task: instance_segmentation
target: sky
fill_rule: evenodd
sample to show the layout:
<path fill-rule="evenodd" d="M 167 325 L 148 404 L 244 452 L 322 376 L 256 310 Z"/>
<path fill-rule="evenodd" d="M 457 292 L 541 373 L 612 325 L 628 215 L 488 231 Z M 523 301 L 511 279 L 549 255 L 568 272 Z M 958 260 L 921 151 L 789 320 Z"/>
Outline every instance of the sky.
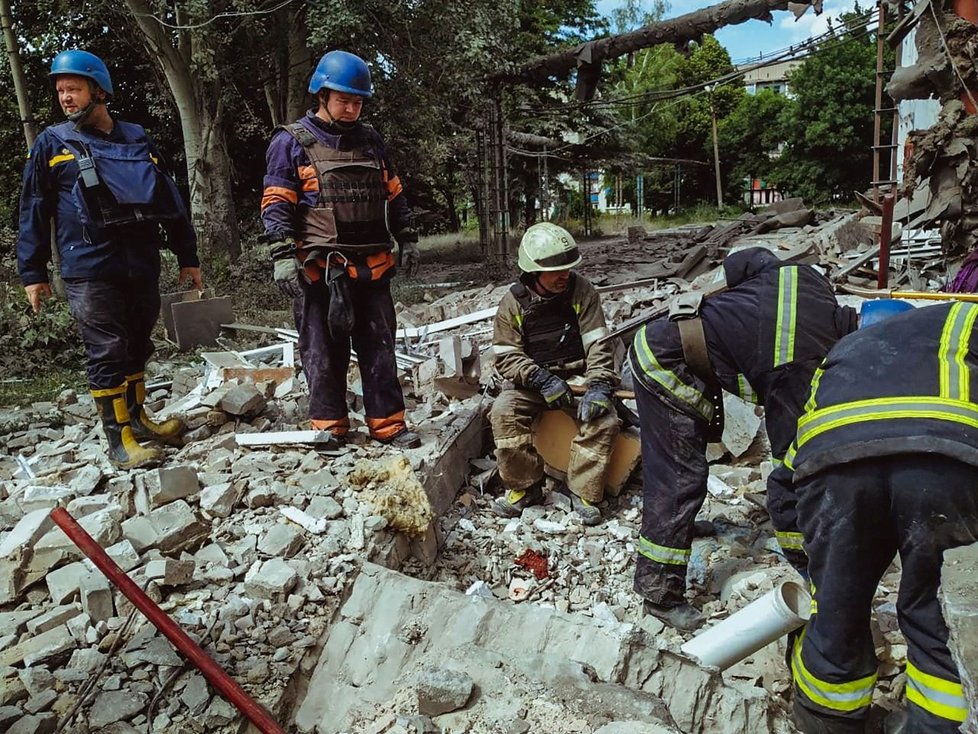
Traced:
<path fill-rule="evenodd" d="M 797 21 L 790 11 L 773 11 L 773 22 L 769 24 L 758 20 L 749 20 L 738 25 L 728 26 L 717 31 L 714 36 L 728 51 L 734 63 L 741 63 L 804 41 L 827 30 L 829 18 L 835 19 L 842 13 L 852 11 L 855 0 L 824 0 L 823 13 L 817 17 L 811 8 Z M 717 4 L 723 0 L 707 2 L 700 0 L 670 0 L 666 18 L 671 18 Z M 607 14 L 623 4 L 620 0 L 597 0 L 598 13 Z M 870 2 L 864 2 L 863 6 L 870 6 Z"/>

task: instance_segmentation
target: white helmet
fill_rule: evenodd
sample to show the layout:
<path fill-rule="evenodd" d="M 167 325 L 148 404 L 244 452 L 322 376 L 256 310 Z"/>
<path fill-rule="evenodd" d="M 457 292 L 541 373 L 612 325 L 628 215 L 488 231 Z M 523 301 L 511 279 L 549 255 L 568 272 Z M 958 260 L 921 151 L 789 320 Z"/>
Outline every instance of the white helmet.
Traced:
<path fill-rule="evenodd" d="M 522 238 L 518 254 L 518 266 L 525 273 L 565 270 L 577 266 L 582 260 L 574 238 L 566 229 L 549 222 L 540 222 L 528 228 Z"/>

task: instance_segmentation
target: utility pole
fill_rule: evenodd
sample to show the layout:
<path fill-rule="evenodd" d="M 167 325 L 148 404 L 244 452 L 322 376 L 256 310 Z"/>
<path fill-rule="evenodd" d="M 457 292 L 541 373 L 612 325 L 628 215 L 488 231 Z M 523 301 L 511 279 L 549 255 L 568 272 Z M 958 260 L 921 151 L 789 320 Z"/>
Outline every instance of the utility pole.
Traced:
<path fill-rule="evenodd" d="M 20 58 L 17 42 L 12 26 L 12 16 L 10 6 L 10 0 L 0 0 L 0 23 L 2 27 L 11 73 L 27 147 L 31 147 L 36 137 L 36 133 L 29 98 L 27 92 L 27 85 Z"/>
<path fill-rule="evenodd" d="M 723 208 L 723 199 L 719 157 L 717 123 L 713 95 L 714 86 L 710 85 L 705 88 L 710 96 L 710 105 L 712 129 L 712 136 L 714 159 L 717 201 L 718 210 Z"/>

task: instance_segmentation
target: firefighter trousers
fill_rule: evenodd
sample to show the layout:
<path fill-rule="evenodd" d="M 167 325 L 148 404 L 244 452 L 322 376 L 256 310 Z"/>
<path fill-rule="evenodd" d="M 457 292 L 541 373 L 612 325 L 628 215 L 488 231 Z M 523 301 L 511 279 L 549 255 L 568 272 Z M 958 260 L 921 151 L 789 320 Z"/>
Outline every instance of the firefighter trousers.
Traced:
<path fill-rule="evenodd" d="M 635 380 L 635 390 L 640 423 L 643 485 L 643 511 L 641 533 L 638 543 L 634 581 L 634 590 L 649 602 L 666 607 L 677 606 L 685 601 L 687 563 L 690 556 L 695 518 L 705 499 L 709 472 L 706 456 L 706 433 L 708 425 L 704 418 L 682 409 L 660 391 L 649 389 L 639 380 Z"/>
<path fill-rule="evenodd" d="M 293 312 L 299 334 L 299 351 L 310 394 L 309 415 L 316 427 L 329 430 L 339 436 L 345 435 L 349 429 L 347 398 L 347 376 L 352 348 L 356 350 L 362 386 L 366 420 L 371 436 L 381 440 L 393 437 L 405 429 L 403 393 L 398 379 L 395 358 L 395 340 L 396 318 L 388 279 L 377 281 L 351 280 L 349 286 L 355 324 L 350 335 L 335 340 L 328 329 L 329 291 L 323 279 L 303 286 L 304 296 L 293 299 Z"/>
<path fill-rule="evenodd" d="M 541 480 L 544 473 L 544 461 L 533 445 L 532 423 L 548 407 L 541 394 L 534 391 L 519 389 L 504 389 L 494 402 L 489 415 L 496 449 L 497 465 L 503 485 L 510 490 L 522 490 Z M 612 412 L 588 422 L 579 424 L 578 434 L 572 439 L 566 480 L 568 488 L 578 496 L 594 504 L 603 500 L 606 475 L 614 442 L 619 432 L 618 414 Z"/>
<path fill-rule="evenodd" d="M 814 594 L 811 620 L 793 645 L 791 664 L 797 703 L 828 723 L 834 718 L 864 719 L 868 716 L 877 674 L 877 662 L 870 625 L 871 605 L 878 583 L 898 552 L 903 566 L 897 605 L 899 624 L 908 644 L 906 689 L 908 720 L 904 734 L 956 734 L 968 711 L 958 672 L 947 646 L 948 632 L 938 598 L 943 552 L 950 548 L 973 543 L 978 537 L 978 468 L 941 455 L 919 453 L 868 459 L 837 466 L 798 481 L 798 509 Z"/>

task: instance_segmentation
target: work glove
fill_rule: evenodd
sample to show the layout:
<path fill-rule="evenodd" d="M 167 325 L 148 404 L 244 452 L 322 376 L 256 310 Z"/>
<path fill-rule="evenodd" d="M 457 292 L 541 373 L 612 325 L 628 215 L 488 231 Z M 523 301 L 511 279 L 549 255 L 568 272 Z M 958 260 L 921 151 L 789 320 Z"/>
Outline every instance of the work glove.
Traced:
<path fill-rule="evenodd" d="M 399 246 L 399 266 L 403 268 L 405 273 L 408 277 L 412 277 L 416 276 L 420 267 L 421 259 L 420 252 L 418 246 L 418 235 L 413 229 L 408 228 L 398 233 L 395 238 Z"/>
<path fill-rule="evenodd" d="M 527 384 L 538 391 L 545 400 L 549 408 L 572 408 L 574 404 L 573 396 L 567 382 L 541 367 L 536 367 L 529 377 Z"/>
<path fill-rule="evenodd" d="M 302 277 L 299 264 L 294 256 L 290 256 L 274 261 L 274 277 L 275 283 L 281 293 L 286 296 L 292 298 L 301 297 L 303 292 L 300 281 Z"/>
<path fill-rule="evenodd" d="M 613 390 L 610 384 L 602 381 L 594 381 L 589 383 L 586 391 L 578 406 L 578 419 L 583 422 L 589 422 L 607 414 L 613 409 L 612 400 Z"/>

